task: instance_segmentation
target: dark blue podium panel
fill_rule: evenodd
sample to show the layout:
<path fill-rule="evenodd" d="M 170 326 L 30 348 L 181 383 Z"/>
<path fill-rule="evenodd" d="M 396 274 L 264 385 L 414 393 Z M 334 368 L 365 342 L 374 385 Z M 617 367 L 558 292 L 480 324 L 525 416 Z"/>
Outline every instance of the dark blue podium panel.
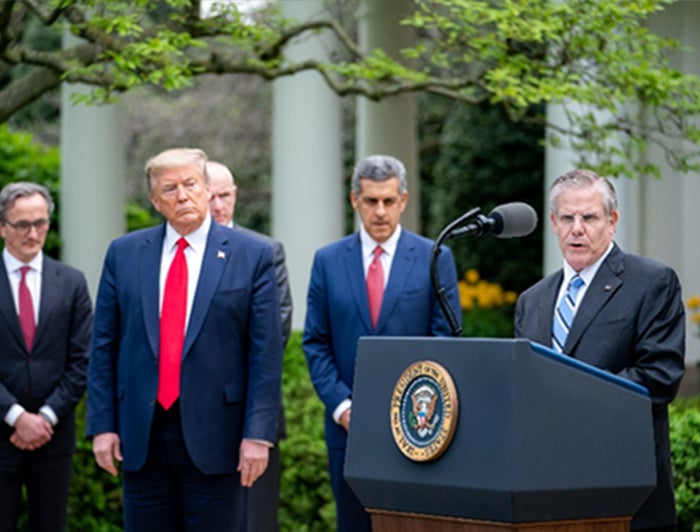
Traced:
<path fill-rule="evenodd" d="M 353 410 L 346 457 L 345 477 L 366 508 L 509 522 L 524 522 L 633 515 L 656 483 L 651 403 L 644 388 L 524 340 L 402 337 L 372 337 L 359 340 L 353 395 Z M 415 362 L 424 360 L 439 363 L 454 380 L 458 404 L 456 427 L 451 443 L 437 459 L 420 463 L 404 456 L 393 437 L 390 416 L 392 395 L 403 372 Z"/>

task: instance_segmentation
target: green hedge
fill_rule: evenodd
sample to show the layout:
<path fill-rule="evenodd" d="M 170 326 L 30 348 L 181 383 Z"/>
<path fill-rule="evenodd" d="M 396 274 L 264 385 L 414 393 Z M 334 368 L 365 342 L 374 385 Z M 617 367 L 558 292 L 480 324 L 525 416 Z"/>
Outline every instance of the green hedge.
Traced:
<path fill-rule="evenodd" d="M 672 465 L 675 488 L 676 504 L 679 521 L 678 532 L 700 532 L 700 396 L 690 399 L 678 399 L 670 406 L 670 435 L 672 451 Z"/>

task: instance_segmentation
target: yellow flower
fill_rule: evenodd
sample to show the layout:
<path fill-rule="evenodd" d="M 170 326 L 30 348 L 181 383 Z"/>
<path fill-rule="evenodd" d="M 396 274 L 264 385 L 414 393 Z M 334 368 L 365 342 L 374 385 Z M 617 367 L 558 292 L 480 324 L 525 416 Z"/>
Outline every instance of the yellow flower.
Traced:
<path fill-rule="evenodd" d="M 462 310 L 469 310 L 475 307 L 486 309 L 513 305 L 517 298 L 517 294 L 512 291 L 504 291 L 501 286 L 496 283 L 491 283 L 481 278 L 477 269 L 470 269 L 465 272 L 463 279 L 458 282 L 458 286 L 461 306 Z"/>
<path fill-rule="evenodd" d="M 693 296 L 689 297 L 686 303 L 688 309 L 693 310 L 699 310 L 700 308 L 700 296 L 696 295 L 691 295 Z"/>
<path fill-rule="evenodd" d="M 473 268 L 466 271 L 464 277 L 467 283 L 471 284 L 475 284 L 479 281 L 480 277 L 478 270 L 477 270 Z"/>
<path fill-rule="evenodd" d="M 687 298 L 686 305 L 689 310 L 689 316 L 690 322 L 694 325 L 696 330 L 696 334 L 700 335 L 700 296 L 695 294 Z"/>

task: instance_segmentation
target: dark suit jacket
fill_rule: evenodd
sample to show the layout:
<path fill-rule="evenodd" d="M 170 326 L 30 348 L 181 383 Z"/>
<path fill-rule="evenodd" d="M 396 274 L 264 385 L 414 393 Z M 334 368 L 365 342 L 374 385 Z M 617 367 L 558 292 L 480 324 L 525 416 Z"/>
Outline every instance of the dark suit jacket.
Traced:
<path fill-rule="evenodd" d="M 54 435 L 49 443 L 32 453 L 50 455 L 71 455 L 75 446 L 75 432 L 74 409 L 85 389 L 92 318 L 92 307 L 84 275 L 77 270 L 45 256 L 43 260 L 40 306 L 37 328 L 31 355 L 26 349 L 4 262 L 0 257 L 0 416 L 4 417 L 11 406 L 16 402 L 30 412 L 37 413 L 40 407 L 47 403 L 60 420 L 54 428 Z M 11 469 L 19 463 L 21 452 L 8 441 L 13 429 L 0 420 L 0 468 Z"/>
<path fill-rule="evenodd" d="M 292 315 L 293 306 L 289 284 L 288 272 L 286 267 L 284 247 L 280 241 L 263 234 L 241 226 L 233 224 L 235 229 L 240 230 L 264 240 L 272 247 L 273 251 L 278 292 L 280 301 L 280 307 L 282 330 L 283 349 L 286 347 L 291 333 Z M 286 437 L 286 423 L 282 407 L 280 412 L 279 433 L 279 437 L 282 438 Z"/>
<path fill-rule="evenodd" d="M 452 334 L 448 323 L 431 288 L 429 268 L 430 254 L 433 242 L 403 229 L 399 240 L 384 295 L 376 330 L 371 326 L 362 258 L 362 248 L 359 234 L 355 233 L 317 251 L 313 263 L 310 282 L 303 345 L 313 383 L 326 409 L 326 440 L 329 448 L 345 448 L 347 432 L 332 419 L 333 410 L 352 393 L 357 343 L 360 336 L 448 336 Z M 456 317 L 461 315 L 454 258 L 449 248 L 443 248 L 438 260 L 439 275 L 446 289 L 446 294 Z"/>
<path fill-rule="evenodd" d="M 671 478 L 667 404 L 674 398 L 684 372 L 685 320 L 679 280 L 671 268 L 650 259 L 624 253 L 617 244 L 601 265 L 578 308 L 564 350 L 568 355 L 613 373 L 648 388 L 652 400 L 658 481 L 657 487 L 633 519 L 633 528 L 661 527 L 674 524 L 676 520 Z M 515 335 L 551 346 L 551 327 L 556 299 L 564 274 L 560 270 L 534 285 L 518 298 L 515 315 Z"/>
<path fill-rule="evenodd" d="M 184 439 L 193 462 L 204 474 L 230 474 L 236 471 L 240 441 L 245 438 L 276 441 L 279 409 L 282 348 L 279 306 L 272 249 L 261 240 L 212 222 L 185 339 L 181 372 L 180 413 Z M 106 255 L 96 304 L 95 323 L 88 381 L 88 435 L 115 431 L 120 435 L 125 471 L 136 471 L 145 463 L 158 384 L 159 320 L 159 273 L 165 224 L 126 235 L 113 241 Z"/>

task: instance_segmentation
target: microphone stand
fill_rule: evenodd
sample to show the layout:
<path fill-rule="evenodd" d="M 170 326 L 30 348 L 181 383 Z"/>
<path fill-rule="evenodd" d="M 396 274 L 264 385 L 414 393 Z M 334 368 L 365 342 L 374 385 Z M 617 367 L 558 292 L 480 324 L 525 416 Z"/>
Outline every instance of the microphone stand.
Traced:
<path fill-rule="evenodd" d="M 461 320 L 457 320 L 447 300 L 445 288 L 440 281 L 437 266 L 437 259 L 441 251 L 441 244 L 448 238 L 455 228 L 469 219 L 480 213 L 480 208 L 476 207 L 461 216 L 446 226 L 441 232 L 435 241 L 431 251 L 430 262 L 430 272 L 432 287 L 442 310 L 446 317 L 454 337 L 460 337 L 462 334 Z"/>

